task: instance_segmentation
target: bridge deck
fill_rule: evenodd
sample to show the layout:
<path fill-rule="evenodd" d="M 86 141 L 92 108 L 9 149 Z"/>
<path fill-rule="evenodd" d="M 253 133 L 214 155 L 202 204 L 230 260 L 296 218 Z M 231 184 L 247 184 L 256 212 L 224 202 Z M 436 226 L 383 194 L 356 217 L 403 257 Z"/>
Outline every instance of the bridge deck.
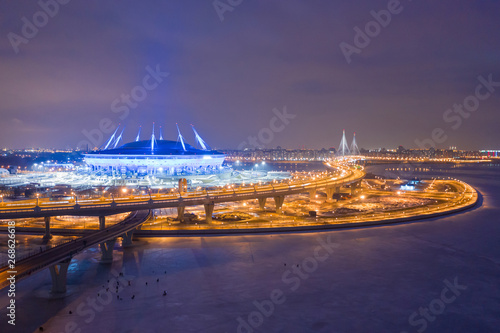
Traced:
<path fill-rule="evenodd" d="M 110 215 L 138 210 L 200 205 L 208 203 L 215 203 L 248 200 L 264 197 L 282 196 L 306 192 L 310 190 L 347 185 L 357 182 L 365 176 L 365 171 L 354 168 L 344 168 L 345 174 L 339 178 L 329 177 L 315 179 L 313 178 L 306 182 L 295 182 L 288 184 L 275 184 L 259 186 L 250 186 L 228 189 L 189 192 L 182 195 L 178 194 L 160 194 L 152 196 L 148 195 L 126 197 L 111 199 L 107 198 L 80 200 L 76 203 L 67 201 L 55 202 L 40 199 L 37 206 L 37 201 L 27 200 L 20 202 L 5 203 L 0 206 L 0 219 L 8 219 L 67 215 L 90 216 Z"/>
<path fill-rule="evenodd" d="M 133 212 L 121 222 L 108 228 L 97 231 L 89 235 L 61 245 L 39 253 L 15 263 L 15 272 L 16 280 L 21 279 L 33 273 L 69 258 L 85 249 L 114 238 L 134 229 L 148 219 L 151 213 L 149 210 L 142 210 Z M 8 266 L 0 268 L 0 289 L 6 288 L 9 284 L 7 278 L 14 273 L 9 273 L 10 269 Z"/>

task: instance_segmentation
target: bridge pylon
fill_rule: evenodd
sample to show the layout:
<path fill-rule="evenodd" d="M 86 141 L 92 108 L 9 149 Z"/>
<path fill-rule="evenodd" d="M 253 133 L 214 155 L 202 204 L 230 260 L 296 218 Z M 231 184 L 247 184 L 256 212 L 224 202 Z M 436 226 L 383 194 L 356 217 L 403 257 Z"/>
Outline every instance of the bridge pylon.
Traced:
<path fill-rule="evenodd" d="M 116 239 L 111 239 L 100 244 L 101 254 L 101 258 L 100 263 L 107 264 L 112 262 L 113 260 L 113 252 Z"/>
<path fill-rule="evenodd" d="M 265 210 L 265 206 L 267 199 L 267 197 L 260 197 L 258 198 L 259 206 L 260 210 Z"/>
<path fill-rule="evenodd" d="M 353 140 L 351 146 L 350 151 L 352 155 L 356 156 L 360 155 L 360 153 L 356 140 L 356 133 L 354 133 Z"/>
<path fill-rule="evenodd" d="M 339 147 L 338 155 L 341 156 L 345 156 L 350 154 L 350 152 L 345 135 L 345 130 L 343 130 L 343 134 Z"/>
<path fill-rule="evenodd" d="M 52 280 L 52 284 L 51 295 L 54 296 L 64 295 L 67 290 L 67 274 L 68 268 L 72 258 L 68 258 L 57 264 L 50 266 L 49 268 Z"/>
<path fill-rule="evenodd" d="M 133 242 L 132 243 L 133 234 L 135 230 L 132 230 L 127 232 L 122 235 L 122 245 L 124 248 L 127 247 L 131 247 Z"/>
<path fill-rule="evenodd" d="M 282 208 L 284 201 L 285 197 L 284 195 L 282 196 L 275 196 L 274 198 L 276 209 L 276 213 L 282 213 Z"/>
<path fill-rule="evenodd" d="M 333 187 L 328 187 L 325 189 L 327 202 L 331 202 L 332 201 L 335 188 Z"/>
<path fill-rule="evenodd" d="M 46 216 L 44 217 L 45 227 L 45 233 L 42 239 L 47 241 L 51 239 L 52 237 L 52 236 L 50 232 L 50 216 Z"/>
<path fill-rule="evenodd" d="M 214 209 L 214 202 L 209 202 L 211 203 L 204 204 L 205 213 L 206 217 L 206 222 L 210 224 L 211 222 L 212 224 L 212 216 Z"/>
<path fill-rule="evenodd" d="M 351 195 L 354 195 L 356 192 L 357 188 L 361 186 L 361 182 L 357 182 L 353 183 L 350 185 L 351 189 Z"/>
<path fill-rule="evenodd" d="M 177 206 L 177 217 L 180 222 L 183 223 L 185 222 L 184 216 L 185 210 L 185 206 Z"/>
<path fill-rule="evenodd" d="M 99 230 L 104 230 L 105 228 L 105 216 L 99 216 Z"/>

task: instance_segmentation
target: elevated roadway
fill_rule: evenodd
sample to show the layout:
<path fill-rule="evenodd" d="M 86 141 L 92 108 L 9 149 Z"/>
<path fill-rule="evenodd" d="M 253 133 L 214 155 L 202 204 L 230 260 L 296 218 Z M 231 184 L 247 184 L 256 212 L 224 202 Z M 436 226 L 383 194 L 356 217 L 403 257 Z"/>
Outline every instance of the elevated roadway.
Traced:
<path fill-rule="evenodd" d="M 0 289 L 10 286 L 7 278 L 13 275 L 18 280 L 35 273 L 45 268 L 50 267 L 53 283 L 52 293 L 64 293 L 66 290 L 66 276 L 67 266 L 73 256 L 87 248 L 100 244 L 102 253 L 102 261 L 108 261 L 112 260 L 112 253 L 115 239 L 118 237 L 124 237 L 128 234 L 131 241 L 131 232 L 139 226 L 150 217 L 151 212 L 148 210 L 134 211 L 121 222 L 110 227 L 102 229 L 84 237 L 76 239 L 50 249 L 46 250 L 17 262 L 8 262 L 14 266 L 7 266 L 0 268 Z"/>
<path fill-rule="evenodd" d="M 136 195 L 127 197 L 68 200 L 64 201 L 51 201 L 47 199 L 28 200 L 2 203 L 0 205 L 0 219 L 10 219 L 36 217 L 46 217 L 66 215 L 89 216 L 104 216 L 139 210 L 143 210 L 201 205 L 205 205 L 207 216 L 213 209 L 213 205 L 217 203 L 257 199 L 264 202 L 266 198 L 274 198 L 278 209 L 280 209 L 285 196 L 305 192 L 313 193 L 317 190 L 326 190 L 328 196 L 332 196 L 334 190 L 346 185 L 352 185 L 354 189 L 361 181 L 366 174 L 361 167 L 344 166 L 333 166 L 338 168 L 340 174 L 336 176 L 329 175 L 324 177 L 313 176 L 304 181 L 296 181 L 285 183 L 245 186 L 205 191 L 206 190 L 181 193 Z"/>

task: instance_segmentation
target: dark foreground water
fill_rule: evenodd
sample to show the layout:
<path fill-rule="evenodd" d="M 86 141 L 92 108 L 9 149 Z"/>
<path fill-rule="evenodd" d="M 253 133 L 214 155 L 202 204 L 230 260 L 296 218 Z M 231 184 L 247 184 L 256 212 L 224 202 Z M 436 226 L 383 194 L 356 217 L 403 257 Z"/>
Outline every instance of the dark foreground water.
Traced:
<path fill-rule="evenodd" d="M 429 178 L 435 176 L 459 178 L 473 185 L 482 195 L 480 207 L 461 214 L 418 222 L 387 226 L 308 233 L 207 237 L 183 237 L 140 239 L 133 248 L 123 250 L 118 245 L 113 265 L 98 264 L 99 251 L 93 248 L 73 258 L 68 277 L 70 296 L 57 300 L 47 300 L 45 296 L 50 286 L 50 275 L 46 270 L 18 283 L 16 297 L 16 327 L 7 326 L 7 290 L 0 291 L 0 332 L 37 332 L 41 325 L 46 332 L 331 332 L 500 332 L 500 167 L 495 165 L 431 166 L 429 171 L 402 175 L 386 170 L 397 166 L 382 165 L 368 169 L 377 174 L 389 172 L 398 176 Z M 114 275 L 124 272 L 118 296 L 105 290 L 115 291 Z"/>

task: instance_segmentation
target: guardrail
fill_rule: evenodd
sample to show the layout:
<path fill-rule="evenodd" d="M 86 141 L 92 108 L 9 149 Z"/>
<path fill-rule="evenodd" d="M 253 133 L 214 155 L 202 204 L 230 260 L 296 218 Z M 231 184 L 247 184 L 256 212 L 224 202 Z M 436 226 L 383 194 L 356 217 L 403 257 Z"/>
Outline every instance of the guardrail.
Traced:
<path fill-rule="evenodd" d="M 31 247 L 28 251 L 24 251 L 22 255 L 20 255 L 16 253 L 16 262 L 29 258 L 33 256 L 38 255 L 41 253 L 57 247 L 75 241 L 75 239 L 70 239 L 72 240 L 67 240 L 49 244 L 44 246 L 44 248 L 40 247 L 39 251 Z M 1 261 L 0 264 L 0 269 L 1 269 L 8 266 L 8 259 L 4 260 L 6 261 Z"/>
<path fill-rule="evenodd" d="M 112 214 L 113 211 L 120 212 L 125 211 L 126 208 L 131 210 L 140 209 L 147 205 L 151 209 L 156 208 L 171 207 L 193 203 L 193 205 L 201 204 L 204 201 L 220 202 L 253 199 L 262 196 L 269 196 L 294 194 L 311 189 L 316 189 L 331 186 L 341 186 L 355 182 L 364 177 L 364 171 L 356 170 L 352 170 L 350 173 L 340 178 L 330 178 L 310 179 L 300 182 L 285 185 L 281 184 L 276 185 L 272 184 L 261 186 L 254 185 L 243 187 L 217 190 L 189 192 L 183 195 L 177 194 L 133 196 L 122 198 L 105 198 L 95 199 L 99 202 L 94 204 L 76 200 L 74 204 L 63 206 L 57 203 L 52 207 L 46 206 L 47 201 L 42 202 L 43 206 L 38 205 L 28 208 L 23 208 L 7 209 L 13 205 L 22 205 L 18 203 L 14 204 L 8 204 L 4 203 L 0 205 L 0 219 L 61 215 L 64 210 L 64 215 L 84 215 L 93 211 L 107 211 L 107 215 Z"/>
<path fill-rule="evenodd" d="M 17 268 L 16 281 L 39 270 L 61 261 L 78 253 L 87 248 L 103 242 L 112 238 L 115 238 L 124 233 L 136 228 L 150 217 L 151 211 L 148 210 L 139 212 L 137 211 L 132 213 L 121 222 L 103 230 L 97 231 L 89 235 L 70 241 L 64 242 L 60 245 L 24 258 L 20 260 L 16 260 L 16 270 Z M 8 280 L 6 280 L 7 272 L 9 269 L 8 265 L 0 268 L 0 290 L 8 285 Z"/>

